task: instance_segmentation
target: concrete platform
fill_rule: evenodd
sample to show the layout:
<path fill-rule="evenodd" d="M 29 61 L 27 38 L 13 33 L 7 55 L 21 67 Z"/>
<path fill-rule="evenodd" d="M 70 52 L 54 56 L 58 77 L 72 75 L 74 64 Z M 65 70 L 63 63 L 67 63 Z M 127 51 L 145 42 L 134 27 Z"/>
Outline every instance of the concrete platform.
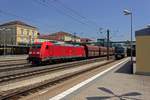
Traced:
<path fill-rule="evenodd" d="M 24 87 L 29 86 L 31 86 L 39 83 L 42 82 L 50 80 L 53 80 L 64 76 L 67 75 L 74 73 L 81 72 L 84 70 L 89 69 L 87 68 L 91 68 L 95 66 L 101 65 L 107 62 L 110 62 L 105 60 L 104 61 L 92 63 L 87 65 L 82 65 L 82 68 L 81 66 L 79 67 L 70 68 L 69 70 L 69 68 L 65 70 L 62 70 L 55 72 L 48 73 L 44 75 L 37 77 L 36 77 L 29 79 L 16 82 L 12 83 L 10 83 L 2 85 L 0 83 L 0 93 L 4 92 L 5 91 L 11 90 L 15 90 L 15 89 Z"/>
<path fill-rule="evenodd" d="M 95 79 L 91 82 L 85 85 L 73 92 L 69 92 L 71 93 L 68 95 L 65 94 L 65 92 L 57 95 L 56 96 L 49 99 L 50 100 L 56 100 L 57 98 L 57 97 L 62 100 L 149 100 L 150 98 L 150 76 L 136 75 L 131 74 L 132 71 L 131 70 L 130 63 L 125 63 L 127 64 L 120 65 L 114 69 L 102 76 Z M 62 98 L 60 97 L 61 95 L 62 97 Z M 63 96 L 64 95 L 66 96 Z"/>
<path fill-rule="evenodd" d="M 0 61 L 8 61 L 6 60 L 10 61 L 8 60 L 14 60 L 27 59 L 28 55 L 5 55 L 7 56 L 1 55 L 0 57 Z"/>

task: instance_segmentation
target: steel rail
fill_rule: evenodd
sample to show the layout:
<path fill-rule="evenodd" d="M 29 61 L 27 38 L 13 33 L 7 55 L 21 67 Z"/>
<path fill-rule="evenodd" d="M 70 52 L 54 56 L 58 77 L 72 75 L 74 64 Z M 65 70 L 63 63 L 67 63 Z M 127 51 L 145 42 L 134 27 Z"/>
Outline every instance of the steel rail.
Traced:
<path fill-rule="evenodd" d="M 41 83 L 35 84 L 30 86 L 24 87 L 18 89 L 7 91 L 7 94 L 6 92 L 4 93 L 0 93 L 0 98 L 3 99 L 9 98 L 15 95 L 19 95 L 18 94 L 26 92 L 33 89 L 39 88 L 41 86 L 55 82 L 65 79 L 70 77 L 75 76 L 79 74 L 81 74 L 88 71 L 99 67 L 113 62 L 114 60 L 107 62 L 100 65 L 99 65 L 89 68 L 79 71 L 73 73 L 67 74 L 63 76 L 55 78 L 52 80 L 48 80 Z M 72 64 L 68 64 L 66 67 L 66 64 L 63 64 L 63 67 L 59 66 L 58 68 L 54 68 L 53 70 L 49 70 L 49 72 L 51 71 L 58 70 L 66 68 L 67 70 L 67 68 L 76 67 L 80 67 L 78 66 L 89 64 L 95 62 L 94 60 L 91 60 L 91 61 L 80 63 L 82 62 L 78 62 L 78 64 L 76 63 Z M 100 62 L 100 60 L 104 60 L 103 59 L 99 59 Z M 98 59 L 97 59 L 96 61 L 98 61 Z"/>

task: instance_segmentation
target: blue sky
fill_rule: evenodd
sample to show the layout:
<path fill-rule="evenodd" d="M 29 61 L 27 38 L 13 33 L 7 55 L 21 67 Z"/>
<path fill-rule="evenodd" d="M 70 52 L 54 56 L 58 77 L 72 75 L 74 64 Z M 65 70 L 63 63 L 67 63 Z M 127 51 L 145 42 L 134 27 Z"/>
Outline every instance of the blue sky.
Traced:
<path fill-rule="evenodd" d="M 105 32 L 106 29 L 110 29 L 111 33 L 111 39 L 114 40 L 130 40 L 130 17 L 128 16 L 124 16 L 123 14 L 123 10 L 126 9 L 132 10 L 133 16 L 133 33 L 135 32 L 134 31 L 144 27 L 150 23 L 150 14 L 149 12 L 150 8 L 149 3 L 150 5 L 150 0 L 0 0 L 0 23 L 9 22 L 7 21 L 16 20 L 21 20 L 29 24 L 37 26 L 39 29 L 40 33 L 44 34 L 49 33 L 60 31 L 70 32 L 72 33 L 76 32 L 78 36 L 84 37 L 88 37 L 93 39 L 105 37 L 106 33 L 100 33 L 98 28 L 103 28 L 102 32 Z M 39 2 L 40 1 L 42 3 L 37 3 L 37 1 Z"/>

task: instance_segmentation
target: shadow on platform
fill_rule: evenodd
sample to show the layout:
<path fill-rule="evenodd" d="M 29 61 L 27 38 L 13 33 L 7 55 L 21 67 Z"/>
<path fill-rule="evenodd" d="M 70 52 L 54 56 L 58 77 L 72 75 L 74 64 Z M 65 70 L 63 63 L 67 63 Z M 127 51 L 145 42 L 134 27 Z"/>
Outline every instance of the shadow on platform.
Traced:
<path fill-rule="evenodd" d="M 120 95 L 116 94 L 112 91 L 109 89 L 103 87 L 99 87 L 98 89 L 110 95 L 106 96 L 101 96 L 91 97 L 87 97 L 87 100 L 108 100 L 116 98 L 118 100 L 142 100 L 140 99 L 134 98 L 134 96 L 136 96 L 143 95 L 141 93 L 137 92 L 133 92 L 125 93 Z"/>
<path fill-rule="evenodd" d="M 123 66 L 117 70 L 116 69 L 115 73 L 119 73 L 132 74 L 133 70 L 133 68 L 131 66 L 131 62 L 126 63 L 124 66 Z"/>

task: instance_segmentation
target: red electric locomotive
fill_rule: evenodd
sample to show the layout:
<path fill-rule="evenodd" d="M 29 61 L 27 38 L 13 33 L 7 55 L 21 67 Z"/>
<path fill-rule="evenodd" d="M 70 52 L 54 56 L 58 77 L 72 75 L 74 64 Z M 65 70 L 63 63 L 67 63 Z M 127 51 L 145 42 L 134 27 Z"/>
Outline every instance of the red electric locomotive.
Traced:
<path fill-rule="evenodd" d="M 45 42 L 41 43 L 35 43 L 32 47 L 31 49 L 30 47 L 29 56 L 28 58 L 29 62 L 30 62 L 38 64 L 42 62 L 44 62 L 60 59 L 64 59 L 79 58 L 86 57 L 84 48 L 85 47 L 81 46 L 65 45 L 53 43 L 51 42 Z"/>

